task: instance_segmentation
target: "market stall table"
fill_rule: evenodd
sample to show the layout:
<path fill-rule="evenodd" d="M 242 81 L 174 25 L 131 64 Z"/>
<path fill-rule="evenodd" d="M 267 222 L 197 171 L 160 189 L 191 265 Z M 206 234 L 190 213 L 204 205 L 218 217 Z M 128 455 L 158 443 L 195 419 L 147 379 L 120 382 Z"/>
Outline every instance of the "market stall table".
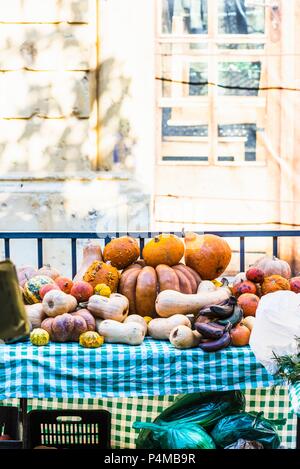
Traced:
<path fill-rule="evenodd" d="M 37 398 L 42 399 L 91 399 L 130 398 L 162 396 L 169 396 L 206 391 L 245 390 L 264 389 L 281 384 L 281 380 L 270 375 L 256 360 L 249 346 L 245 347 L 230 347 L 214 353 L 205 353 L 198 349 L 178 350 L 169 343 L 146 338 L 142 345 L 134 346 L 115 344 L 106 344 L 96 349 L 86 349 L 75 343 L 58 344 L 52 343 L 42 347 L 33 346 L 28 342 L 0 346 L 0 400 L 19 398 L 26 405 L 25 399 Z M 298 399 L 294 397 L 292 403 L 299 406 Z"/>

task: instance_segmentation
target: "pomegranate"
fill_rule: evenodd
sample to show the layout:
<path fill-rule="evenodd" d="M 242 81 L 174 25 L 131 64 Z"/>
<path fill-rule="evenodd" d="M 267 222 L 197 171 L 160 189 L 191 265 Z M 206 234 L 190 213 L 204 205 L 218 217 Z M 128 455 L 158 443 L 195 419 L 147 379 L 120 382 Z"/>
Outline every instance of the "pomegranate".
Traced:
<path fill-rule="evenodd" d="M 241 295 L 240 295 L 238 299 L 238 303 L 239 305 L 242 309 L 245 317 L 250 316 L 255 316 L 256 314 L 256 310 L 258 306 L 259 302 L 259 297 L 256 295 L 252 293 L 245 293 Z"/>
<path fill-rule="evenodd" d="M 291 291 L 295 292 L 296 293 L 300 293 L 300 277 L 298 276 L 299 277 L 294 277 L 289 280 L 290 284 Z"/>
<path fill-rule="evenodd" d="M 70 292 L 71 295 L 75 297 L 78 302 L 83 302 L 87 301 L 93 294 L 94 292 L 92 285 L 85 281 L 76 281 L 78 282 L 74 282 Z"/>
<path fill-rule="evenodd" d="M 60 276 L 55 279 L 55 283 L 58 285 L 61 290 L 67 294 L 70 294 L 71 290 L 73 286 L 73 282 L 71 279 L 64 277 Z"/>
<path fill-rule="evenodd" d="M 245 281 L 241 281 L 241 282 L 234 285 L 233 284 L 232 290 L 233 294 L 237 297 L 245 293 L 249 293 L 256 294 L 257 290 L 255 284 L 252 282 L 247 280 Z"/>
<path fill-rule="evenodd" d="M 248 280 L 254 283 L 258 283 L 260 284 L 263 282 L 264 278 L 264 273 L 261 269 L 254 267 L 252 267 L 247 270 L 246 275 L 247 280 Z"/>

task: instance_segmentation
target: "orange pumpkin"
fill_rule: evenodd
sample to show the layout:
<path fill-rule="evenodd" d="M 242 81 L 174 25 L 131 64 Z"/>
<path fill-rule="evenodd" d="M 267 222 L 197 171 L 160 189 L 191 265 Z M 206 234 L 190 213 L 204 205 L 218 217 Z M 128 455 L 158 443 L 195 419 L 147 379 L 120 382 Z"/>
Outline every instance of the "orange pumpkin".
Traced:
<path fill-rule="evenodd" d="M 185 256 L 185 263 L 199 274 L 202 280 L 213 280 L 220 276 L 225 270 L 229 264 L 231 259 L 232 253 L 231 249 L 226 240 L 218 236 L 211 234 L 200 235 L 193 233 L 187 233 L 185 236 L 185 243 L 186 247 Z"/>
<path fill-rule="evenodd" d="M 103 257 L 105 262 L 110 261 L 112 266 L 113 266 L 120 270 L 125 268 L 136 261 L 140 255 L 140 251 L 139 246 L 136 240 L 128 236 L 124 236 L 122 237 L 113 239 L 106 245 L 103 251 Z"/>
<path fill-rule="evenodd" d="M 198 274 L 190 268 L 182 264 L 171 267 L 167 265 L 159 265 L 155 268 L 148 266 L 143 267 L 140 263 L 135 263 L 129 268 L 122 272 L 119 285 L 119 292 L 128 298 L 129 302 L 129 310 L 130 314 L 138 314 L 142 316 L 146 316 L 155 317 L 155 302 L 158 292 L 169 289 L 176 290 L 188 294 L 196 293 L 199 284 L 201 280 Z"/>
<path fill-rule="evenodd" d="M 101 284 L 101 283 L 105 284 L 110 287 L 111 292 L 116 292 L 118 287 L 119 279 L 119 274 L 118 270 L 109 263 L 107 263 L 100 261 L 94 261 L 89 267 L 86 271 L 83 277 L 84 281 L 89 283 L 94 289 L 97 284 Z"/>
<path fill-rule="evenodd" d="M 254 263 L 254 267 L 261 269 L 265 277 L 273 275 L 279 275 L 287 279 L 291 278 L 291 268 L 287 262 L 276 257 L 263 256 L 263 257 L 259 259 Z"/>
<path fill-rule="evenodd" d="M 261 287 L 263 295 L 274 292 L 280 290 L 290 290 L 290 284 L 288 280 L 279 275 L 270 275 L 272 276 L 265 277 L 264 281 Z"/>
<path fill-rule="evenodd" d="M 147 265 L 154 267 L 158 266 L 160 264 L 171 266 L 178 264 L 182 258 L 184 254 L 184 245 L 182 241 L 176 236 L 171 234 L 160 234 L 146 244 L 143 250 L 142 254 L 146 264 Z"/>

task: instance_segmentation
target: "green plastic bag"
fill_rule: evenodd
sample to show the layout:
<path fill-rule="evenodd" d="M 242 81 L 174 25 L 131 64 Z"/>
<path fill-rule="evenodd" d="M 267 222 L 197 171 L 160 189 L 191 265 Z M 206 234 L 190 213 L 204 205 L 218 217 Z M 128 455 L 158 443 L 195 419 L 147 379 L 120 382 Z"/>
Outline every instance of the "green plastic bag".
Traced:
<path fill-rule="evenodd" d="M 171 406 L 166 409 L 155 419 L 153 423 L 158 424 L 165 422 L 179 421 L 184 424 L 195 423 L 199 425 L 208 431 L 213 428 L 220 419 L 225 416 L 237 412 L 245 410 L 245 398 L 243 393 L 239 391 L 225 391 L 223 392 L 210 392 L 189 394 L 178 398 Z M 136 442 L 136 448 L 161 449 L 160 442 L 153 437 L 153 433 L 150 427 L 143 427 Z"/>
<path fill-rule="evenodd" d="M 258 413 L 254 412 L 249 413 L 244 412 L 222 418 L 210 433 L 217 446 L 222 447 L 223 448 L 232 444 L 241 438 L 247 440 L 254 440 L 261 443 L 265 449 L 275 449 L 279 447 L 281 442 L 276 427 L 278 425 L 283 425 L 286 423 L 286 419 L 278 420 L 268 420 L 263 417 L 263 412 Z"/>
<path fill-rule="evenodd" d="M 194 423 L 182 423 L 181 421 L 165 422 L 161 421 L 159 424 L 143 422 L 135 422 L 133 425 L 134 428 L 146 428 L 151 430 L 153 441 L 158 443 L 160 449 L 215 449 L 216 447 L 214 442 L 212 439 L 201 426 Z M 147 449 L 151 449 L 148 446 Z"/>

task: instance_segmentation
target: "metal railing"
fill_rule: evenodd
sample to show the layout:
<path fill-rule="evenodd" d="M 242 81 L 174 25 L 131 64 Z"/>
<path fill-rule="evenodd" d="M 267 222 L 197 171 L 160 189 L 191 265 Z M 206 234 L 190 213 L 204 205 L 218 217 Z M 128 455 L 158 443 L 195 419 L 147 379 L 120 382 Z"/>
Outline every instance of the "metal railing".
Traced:
<path fill-rule="evenodd" d="M 131 236 L 139 240 L 141 254 L 144 246 L 145 239 L 152 238 L 163 231 L 144 231 L 142 232 L 51 232 L 0 232 L 0 239 L 4 239 L 4 253 L 6 258 L 10 258 L 10 240 L 14 239 L 35 239 L 37 242 L 37 253 L 38 267 L 43 267 L 43 240 L 50 239 L 69 239 L 71 243 L 72 275 L 75 276 L 77 269 L 77 239 L 97 239 L 104 240 L 105 246 L 112 238 L 116 238 L 127 235 Z M 278 256 L 278 240 L 282 237 L 300 237 L 300 230 L 261 230 L 259 231 L 194 231 L 200 234 L 213 234 L 228 238 L 239 238 L 240 272 L 244 271 L 245 267 L 245 240 L 248 238 L 256 238 L 265 237 L 272 238 L 272 251 L 274 256 Z M 184 237 L 184 232 L 167 231 L 180 237 Z"/>

